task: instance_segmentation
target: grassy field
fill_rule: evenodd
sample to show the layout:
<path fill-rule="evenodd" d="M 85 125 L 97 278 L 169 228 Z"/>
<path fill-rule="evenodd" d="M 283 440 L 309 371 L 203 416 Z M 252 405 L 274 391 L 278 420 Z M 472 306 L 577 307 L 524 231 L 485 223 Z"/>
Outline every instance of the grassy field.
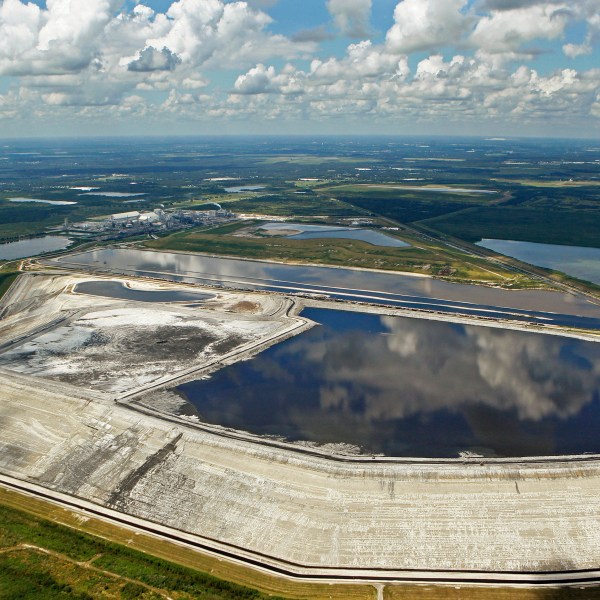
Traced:
<path fill-rule="evenodd" d="M 568 188 L 591 187 L 596 187 L 600 186 L 600 181 L 594 180 L 575 180 L 569 179 L 557 180 L 535 179 L 507 179 L 497 178 L 491 180 L 503 183 L 518 184 L 524 186 L 546 188 Z"/>
<path fill-rule="evenodd" d="M 597 193 L 598 186 L 589 185 L 586 181 L 568 181 L 521 179 L 496 179 L 500 193 L 496 195 L 483 196 L 473 194 L 441 193 L 395 189 L 391 186 L 344 185 L 318 189 L 319 194 L 328 194 L 365 211 L 403 223 L 415 223 L 469 242 L 476 242 L 483 238 L 506 239 L 554 244 L 600 247 L 600 200 Z"/>
<path fill-rule="evenodd" d="M 248 222 L 208 230 L 187 230 L 155 240 L 144 242 L 146 246 L 153 249 L 198 252 L 237 257 L 271 260 L 280 262 L 317 264 L 411 272 L 432 275 L 460 281 L 474 281 L 510 287 L 527 287 L 538 285 L 523 277 L 489 264 L 485 261 L 439 245 L 426 243 L 409 235 L 403 235 L 403 239 L 413 245 L 405 248 L 382 247 L 354 240 L 334 239 L 318 239 L 296 240 L 283 237 L 255 238 L 232 235 L 238 229 L 248 227 Z"/>
<path fill-rule="evenodd" d="M 17 271 L 4 271 L 0 270 L 0 299 L 4 295 L 19 274 Z"/>
<path fill-rule="evenodd" d="M 296 582 L 272 576 L 232 563 L 208 556 L 150 536 L 139 534 L 93 518 L 83 519 L 74 513 L 36 499 L 0 488 L 0 600 L 8 600 L 69 598 L 84 599 L 109 598 L 151 600 L 168 597 L 178 600 L 198 599 L 207 600 L 260 600 L 264 598 L 285 598 L 301 600 L 375 600 L 376 594 L 374 587 L 367 585 L 330 585 Z"/>
<path fill-rule="evenodd" d="M 321 188 L 317 191 L 323 196 L 328 195 L 364 211 L 387 217 L 403 223 L 410 223 L 443 215 L 488 202 L 489 199 L 474 195 L 446 194 L 430 192 L 406 190 L 381 187 L 371 187 L 360 185 L 345 185 L 328 188 Z"/>
<path fill-rule="evenodd" d="M 86 598 L 107 597 L 144 598 L 157 598 L 175 594 L 179 598 L 238 599 L 260 599 L 265 597 L 262 593 L 150 556 L 129 548 L 79 532 L 6 506 L 0 506 L 0 597 L 8 599 L 59 597 Z"/>
<path fill-rule="evenodd" d="M 238 198 L 226 197 L 220 199 L 220 203 L 225 207 L 237 213 L 248 213 L 265 214 L 281 216 L 311 216 L 315 215 L 334 216 L 355 216 L 364 215 L 365 211 L 340 200 L 326 196 L 319 196 L 307 189 L 305 194 L 283 194 L 259 195 L 252 197 Z"/>

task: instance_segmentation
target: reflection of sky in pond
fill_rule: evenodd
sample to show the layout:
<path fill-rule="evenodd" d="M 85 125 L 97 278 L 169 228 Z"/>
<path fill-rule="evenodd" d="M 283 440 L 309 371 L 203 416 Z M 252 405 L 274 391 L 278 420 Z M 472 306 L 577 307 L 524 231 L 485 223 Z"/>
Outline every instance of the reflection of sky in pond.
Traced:
<path fill-rule="evenodd" d="M 594 248 L 558 245 L 536 243 L 506 240 L 484 239 L 478 245 L 508 256 L 539 266 L 561 271 L 569 275 L 595 283 L 600 285 L 600 248 Z"/>
<path fill-rule="evenodd" d="M 197 381 L 179 386 L 206 421 L 261 434 L 282 435 L 292 440 L 309 440 L 321 443 L 344 442 L 363 447 L 365 451 L 390 455 L 452 457 L 462 450 L 505 456 L 600 452 L 600 344 L 562 337 L 414 319 L 311 309 L 303 313 L 323 325 L 267 350 L 251 360 L 223 368 L 206 381 Z"/>
<path fill-rule="evenodd" d="M 373 245 L 384 247 L 409 247 L 407 243 L 378 231 L 359 228 L 314 225 L 291 223 L 274 223 L 261 226 L 260 229 L 266 230 L 272 233 L 280 231 L 283 232 L 298 232 L 300 233 L 282 234 L 291 239 L 303 240 L 304 239 L 352 239 L 366 242 Z"/>
<path fill-rule="evenodd" d="M 546 311 L 570 315 L 600 317 L 600 308 L 581 297 L 563 293 L 534 290 L 510 291 L 472 285 L 451 283 L 424 277 L 339 268 L 289 265 L 255 261 L 221 258 L 179 253 L 158 252 L 124 249 L 99 249 L 94 251 L 67 256 L 56 261 L 61 264 L 96 267 L 122 273 L 159 276 L 173 280 L 183 280 L 193 282 L 213 281 L 228 284 L 235 282 L 234 287 L 245 287 L 238 283 L 243 280 L 248 288 L 255 288 L 260 283 L 273 287 L 277 285 L 290 289 L 300 285 L 305 289 L 319 291 L 318 286 L 335 286 L 349 290 L 372 290 L 424 299 L 438 299 L 464 304 L 506 307 L 531 311 Z"/>
<path fill-rule="evenodd" d="M 19 241 L 0 244 L 0 260 L 12 260 L 64 249 L 74 242 L 70 239 L 60 236 L 43 236 L 45 237 L 33 238 Z"/>

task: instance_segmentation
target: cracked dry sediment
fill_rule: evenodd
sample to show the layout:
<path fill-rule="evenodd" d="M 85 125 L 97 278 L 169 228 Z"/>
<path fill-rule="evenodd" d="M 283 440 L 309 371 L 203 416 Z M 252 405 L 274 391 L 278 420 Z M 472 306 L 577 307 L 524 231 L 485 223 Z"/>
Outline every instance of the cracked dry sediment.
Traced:
<path fill-rule="evenodd" d="M 317 567 L 408 569 L 463 569 L 524 571 L 597 568 L 600 550 L 600 460 L 529 463 L 489 463 L 450 461 L 445 464 L 365 461 L 335 461 L 307 453 L 224 436 L 181 423 L 169 422 L 61 383 L 43 381 L 32 383 L 31 378 L 0 371 L 0 471 L 142 518 L 284 560 Z"/>
<path fill-rule="evenodd" d="M 249 349 L 256 350 L 285 333 L 299 332 L 311 324 L 307 320 L 286 314 L 291 304 L 286 298 L 223 292 L 200 304 L 138 302 L 72 293 L 75 283 L 98 278 L 81 276 L 25 275 L 10 293 L 11 302 L 4 302 L 5 317 L 0 323 L 0 366 L 24 374 L 47 378 L 121 395 L 141 391 L 173 380 L 178 374 L 187 375 Z M 133 283 L 146 289 L 178 289 L 176 284 Z"/>

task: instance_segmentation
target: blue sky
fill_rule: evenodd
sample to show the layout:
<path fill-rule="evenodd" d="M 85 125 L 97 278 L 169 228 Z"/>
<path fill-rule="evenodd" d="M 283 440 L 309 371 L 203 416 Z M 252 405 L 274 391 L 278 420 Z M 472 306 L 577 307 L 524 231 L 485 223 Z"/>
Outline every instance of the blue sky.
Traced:
<path fill-rule="evenodd" d="M 511 135 L 597 137 L 600 132 L 600 0 L 348 0 L 84 0 L 0 0 L 0 135 L 46 135 L 254 133 L 357 133 Z"/>

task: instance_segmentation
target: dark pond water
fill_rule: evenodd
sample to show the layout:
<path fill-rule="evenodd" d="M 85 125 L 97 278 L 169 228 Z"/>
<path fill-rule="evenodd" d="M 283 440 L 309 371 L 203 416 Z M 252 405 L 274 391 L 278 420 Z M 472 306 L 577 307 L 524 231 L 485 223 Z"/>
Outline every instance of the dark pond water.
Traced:
<path fill-rule="evenodd" d="M 60 236 L 43 236 L 45 237 L 32 238 L 19 241 L 0 244 L 0 260 L 12 260 L 64 249 L 74 242 L 70 239 Z"/>
<path fill-rule="evenodd" d="M 227 287 L 276 291 L 325 294 L 332 298 L 399 307 L 433 310 L 451 314 L 457 313 L 540 323 L 573 326 L 591 329 L 600 329 L 600 307 L 579 296 L 565 293 L 541 291 L 509 291 L 471 285 L 450 283 L 425 277 L 339 268 L 290 265 L 177 253 L 107 248 L 71 255 L 47 262 L 68 267 L 96 269 L 116 273 L 164 278 L 169 280 L 221 285 Z"/>
<path fill-rule="evenodd" d="M 264 435 L 279 435 L 291 440 L 308 440 L 320 443 L 347 443 L 362 447 L 364 452 L 394 456 L 457 457 L 460 451 L 472 451 L 490 456 L 533 456 L 600 452 L 600 344 L 570 338 L 423 320 L 308 308 L 303 314 L 321 324 L 308 332 L 269 349 L 253 359 L 220 369 L 208 380 L 187 383 L 176 388 L 196 407 L 203 421 Z"/>
<path fill-rule="evenodd" d="M 127 287 L 123 282 L 109 281 L 89 281 L 77 284 L 74 289 L 75 292 L 90 295 L 113 298 L 145 302 L 197 302 L 213 297 L 213 295 L 200 292 L 177 290 L 146 290 Z"/>

